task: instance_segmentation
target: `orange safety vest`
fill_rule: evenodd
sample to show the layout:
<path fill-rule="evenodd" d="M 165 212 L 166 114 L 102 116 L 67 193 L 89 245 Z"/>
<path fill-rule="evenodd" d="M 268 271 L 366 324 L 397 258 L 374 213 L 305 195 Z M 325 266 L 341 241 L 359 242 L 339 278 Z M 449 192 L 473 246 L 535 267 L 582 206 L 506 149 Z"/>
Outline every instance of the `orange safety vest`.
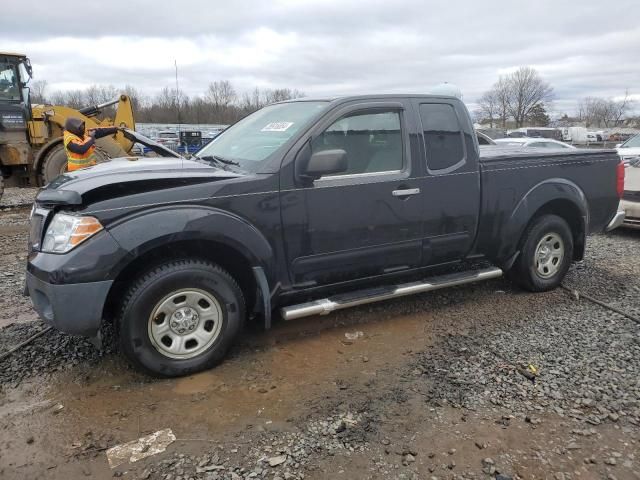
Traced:
<path fill-rule="evenodd" d="M 83 138 L 65 130 L 63 136 L 63 141 L 68 161 L 67 164 L 67 171 L 73 171 L 94 165 L 96 166 L 95 145 L 93 145 L 83 154 L 75 153 L 68 149 L 68 144 L 73 141 L 82 144 L 90 138 L 88 135 Z"/>

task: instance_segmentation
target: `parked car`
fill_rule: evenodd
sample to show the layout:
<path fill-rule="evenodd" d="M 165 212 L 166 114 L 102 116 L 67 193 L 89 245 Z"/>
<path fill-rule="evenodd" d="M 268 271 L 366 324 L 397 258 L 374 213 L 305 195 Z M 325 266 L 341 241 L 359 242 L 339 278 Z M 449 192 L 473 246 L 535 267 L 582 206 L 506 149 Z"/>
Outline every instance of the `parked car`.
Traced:
<path fill-rule="evenodd" d="M 617 151 L 621 159 L 626 166 L 626 174 L 624 191 L 620 206 L 625 212 L 625 219 L 623 225 L 632 228 L 640 228 L 640 135 L 636 135 L 617 147 Z"/>
<path fill-rule="evenodd" d="M 507 145 L 515 147 L 532 148 L 561 149 L 577 149 L 574 146 L 555 140 L 548 138 L 533 138 L 524 137 L 520 138 L 510 138 L 496 139 L 495 142 L 498 145 Z"/>
<path fill-rule="evenodd" d="M 561 129 L 550 127 L 523 127 L 508 132 L 508 137 L 519 138 L 523 137 L 540 138 L 545 138 L 558 140 L 562 139 L 563 135 Z"/>
<path fill-rule="evenodd" d="M 180 140 L 178 132 L 170 131 L 159 131 L 154 139 L 157 143 L 164 144 L 178 144 Z"/>
<path fill-rule="evenodd" d="M 561 141 L 570 142 L 574 144 L 587 144 L 587 129 L 584 127 L 565 127 L 561 129 L 562 135 Z"/>
<path fill-rule="evenodd" d="M 481 132 L 476 130 L 476 133 L 479 145 L 495 145 L 496 143 L 492 138 L 485 134 Z"/>
<path fill-rule="evenodd" d="M 597 132 L 587 132 L 587 142 L 589 143 L 593 143 L 602 142 L 603 140 L 602 134 Z"/>
<path fill-rule="evenodd" d="M 626 164 L 625 184 L 623 197 L 620 203 L 620 207 L 625 213 L 625 218 L 622 226 L 636 229 L 640 229 L 640 161 L 636 160 Z"/>
<path fill-rule="evenodd" d="M 453 97 L 388 95 L 351 97 L 322 100 L 301 99 L 267 106 L 235 124 L 198 152 L 196 159 L 166 158 L 119 159 L 61 175 L 38 193 L 31 218 L 26 284 L 35 308 L 43 319 L 60 331 L 97 338 L 103 321 L 116 321 L 121 349 L 136 367 L 159 376 L 178 376 L 211 367 L 221 361 L 248 318 L 259 318 L 268 329 L 275 310 L 285 321 L 373 302 L 498 277 L 505 273 L 525 289 L 537 292 L 557 288 L 573 261 L 583 258 L 587 234 L 616 228 L 624 217 L 617 209 L 623 188 L 624 167 L 614 151 L 488 148 L 482 157 L 469 115 L 462 101 Z M 446 266 L 457 266 L 455 273 L 441 273 Z"/>
<path fill-rule="evenodd" d="M 624 163 L 640 161 L 640 134 L 627 140 L 627 141 L 616 147 L 617 151 Z"/>

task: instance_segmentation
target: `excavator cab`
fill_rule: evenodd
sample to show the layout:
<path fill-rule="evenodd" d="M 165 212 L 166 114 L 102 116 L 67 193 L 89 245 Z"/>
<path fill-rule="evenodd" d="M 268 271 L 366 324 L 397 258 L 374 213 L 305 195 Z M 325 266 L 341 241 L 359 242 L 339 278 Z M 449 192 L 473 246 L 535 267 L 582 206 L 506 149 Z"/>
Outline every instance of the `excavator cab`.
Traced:
<path fill-rule="evenodd" d="M 29 93 L 28 82 L 31 78 L 32 71 L 30 61 L 26 56 L 21 54 L 0 52 L 0 174 L 0 196 L 4 178 L 11 176 L 14 167 L 28 163 L 31 150 L 29 144 L 28 123 L 31 119 L 32 115 Z"/>

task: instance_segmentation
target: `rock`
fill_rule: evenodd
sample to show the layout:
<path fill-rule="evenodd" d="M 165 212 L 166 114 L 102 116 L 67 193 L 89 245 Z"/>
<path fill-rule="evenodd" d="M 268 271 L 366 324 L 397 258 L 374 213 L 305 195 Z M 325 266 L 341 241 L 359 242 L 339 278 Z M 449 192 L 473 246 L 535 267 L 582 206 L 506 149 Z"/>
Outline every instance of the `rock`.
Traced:
<path fill-rule="evenodd" d="M 268 462 L 271 467 L 275 467 L 282 464 L 286 462 L 287 458 L 287 455 L 280 455 L 278 456 L 272 457 L 268 459 Z"/>
<path fill-rule="evenodd" d="M 496 469 L 494 459 L 488 457 L 482 460 L 482 467 L 483 465 L 482 471 L 485 473 L 490 475 L 495 473 Z"/>
<path fill-rule="evenodd" d="M 605 460 L 604 462 L 606 465 L 613 466 L 617 465 L 617 461 L 614 457 L 610 457 L 606 459 Z"/>
<path fill-rule="evenodd" d="M 495 478 L 495 480 L 513 480 L 513 477 L 509 475 L 503 474 L 497 474 Z"/>

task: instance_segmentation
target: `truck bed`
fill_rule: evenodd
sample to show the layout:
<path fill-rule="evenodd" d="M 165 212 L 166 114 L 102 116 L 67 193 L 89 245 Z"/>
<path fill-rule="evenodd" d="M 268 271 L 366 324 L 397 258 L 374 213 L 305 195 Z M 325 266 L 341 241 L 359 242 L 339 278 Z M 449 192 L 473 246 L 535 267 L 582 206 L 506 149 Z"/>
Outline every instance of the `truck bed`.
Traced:
<path fill-rule="evenodd" d="M 587 234 L 602 231 L 611 219 L 611 214 L 616 211 L 619 200 L 616 194 L 616 166 L 620 161 L 615 150 L 570 149 L 550 150 L 487 146 L 480 149 L 480 170 L 483 196 L 481 202 L 480 223 L 483 227 L 479 233 L 475 251 L 487 253 L 490 258 L 504 258 L 508 244 L 518 243 L 519 238 L 510 238 L 515 234 L 510 229 L 519 224 L 519 219 L 530 219 L 540 207 L 536 197 L 542 202 L 544 197 L 557 198 L 566 194 L 566 198 L 582 198 L 586 210 L 570 217 L 582 219 Z M 495 239 L 508 239 L 499 242 Z"/>

